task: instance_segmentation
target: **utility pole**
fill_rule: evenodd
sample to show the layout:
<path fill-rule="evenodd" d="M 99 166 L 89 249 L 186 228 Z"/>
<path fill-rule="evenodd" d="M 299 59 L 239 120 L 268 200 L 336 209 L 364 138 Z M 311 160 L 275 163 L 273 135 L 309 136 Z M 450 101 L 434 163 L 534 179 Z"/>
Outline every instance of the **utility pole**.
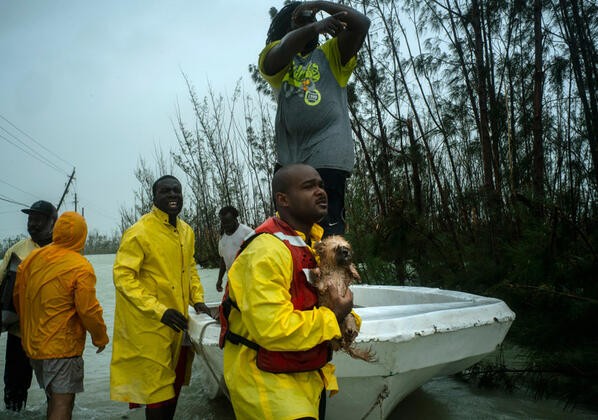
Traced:
<path fill-rule="evenodd" d="M 74 177 L 75 173 L 75 168 L 73 168 L 73 170 L 69 178 L 64 191 L 60 200 L 57 206 L 57 211 L 59 210 L 67 193 L 71 183 Z"/>
<path fill-rule="evenodd" d="M 78 205 L 77 193 L 75 193 L 74 196 L 74 204 L 75 208 L 74 211 L 77 212 L 77 206 L 78 208 L 77 204 Z"/>

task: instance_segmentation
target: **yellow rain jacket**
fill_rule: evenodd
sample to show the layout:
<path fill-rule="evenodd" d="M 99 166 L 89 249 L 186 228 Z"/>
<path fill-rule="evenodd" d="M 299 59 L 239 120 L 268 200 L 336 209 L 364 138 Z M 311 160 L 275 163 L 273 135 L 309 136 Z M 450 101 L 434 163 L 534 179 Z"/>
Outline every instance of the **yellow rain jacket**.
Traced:
<path fill-rule="evenodd" d="M 110 394 L 112 400 L 148 404 L 165 401 L 174 397 L 175 370 L 184 334 L 176 331 L 160 322 L 166 309 L 173 308 L 188 317 L 188 306 L 205 300 L 194 258 L 194 234 L 190 226 L 178 218 L 176 228 L 168 223 L 168 215 L 154 206 L 152 210 L 124 233 L 115 261 L 113 275 L 116 292 L 112 361 L 110 371 Z M 186 380 L 187 384 L 191 373 L 188 368 Z M 189 369 L 192 358 L 188 362 Z"/>
<path fill-rule="evenodd" d="M 16 243 L 7 250 L 0 265 L 0 286 L 5 280 L 9 269 L 9 265 L 12 255 L 18 256 L 18 260 L 22 261 L 34 250 L 41 247 L 30 238 L 26 238 Z M 16 322 L 8 328 L 8 332 L 19 337 L 21 336 L 18 322 Z"/>
<path fill-rule="evenodd" d="M 64 358 L 83 355 L 86 337 L 86 330 L 90 332 L 93 344 L 97 347 L 106 345 L 109 341 L 102 315 L 103 311 L 96 297 L 95 288 L 96 278 L 92 265 L 79 253 L 83 250 L 87 235 L 87 228 L 84 218 L 76 212 L 65 212 L 58 219 L 54 227 L 52 243 L 42 248 L 34 250 L 18 267 L 13 299 L 19 317 L 23 348 L 30 359 Z"/>
<path fill-rule="evenodd" d="M 294 311 L 289 292 L 293 270 L 293 263 L 290 251 L 283 242 L 272 235 L 264 234 L 255 238 L 251 243 L 237 258 L 229 271 L 229 294 L 239 307 L 240 311 L 232 310 L 229 317 L 231 331 L 243 336 L 269 350 L 282 351 L 307 350 L 324 341 L 340 337 L 341 333 L 335 315 L 330 309 L 322 307 L 306 311 Z M 320 370 L 288 374 L 280 373 L 276 374 L 263 371 L 256 366 L 256 351 L 244 345 L 236 345 L 227 341 L 224 347 L 224 375 L 237 419 L 271 419 L 280 420 L 307 417 L 318 418 L 318 407 L 322 390 L 337 391 L 338 387 L 332 364 L 328 364 Z M 315 224 L 310 234 L 312 244 L 321 239 L 322 228 Z M 297 232 L 304 240 L 304 235 Z"/>
<path fill-rule="evenodd" d="M 16 243 L 7 250 L 0 264 L 0 286 L 5 278 L 8 271 L 8 266 L 11 257 L 14 253 L 22 262 L 33 250 L 41 248 L 30 238 L 26 238 Z"/>

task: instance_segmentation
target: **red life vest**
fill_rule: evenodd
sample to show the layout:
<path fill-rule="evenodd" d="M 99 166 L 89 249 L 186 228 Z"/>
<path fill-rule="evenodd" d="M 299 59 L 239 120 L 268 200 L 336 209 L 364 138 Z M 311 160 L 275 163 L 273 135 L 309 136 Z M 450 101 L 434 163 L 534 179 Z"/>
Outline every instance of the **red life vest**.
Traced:
<path fill-rule="evenodd" d="M 304 351 L 269 351 L 244 337 L 230 331 L 228 320 L 228 315 L 233 308 L 240 310 L 236 304 L 228 295 L 228 283 L 220 309 L 221 330 L 219 346 L 222 348 L 227 340 L 235 344 L 243 344 L 257 351 L 256 363 L 259 369 L 274 373 L 284 373 L 301 372 L 319 369 L 325 365 L 331 358 L 331 349 L 328 341 L 319 344 L 311 349 Z M 284 243 L 290 251 L 293 261 L 293 276 L 290 288 L 291 300 L 295 310 L 310 310 L 316 307 L 318 297 L 315 289 L 308 282 L 304 269 L 315 268 L 317 264 L 314 257 L 301 237 L 284 221 L 273 216 L 255 229 L 256 235 L 248 239 L 242 246 L 239 252 L 240 254 L 253 238 L 260 234 L 266 233 L 274 235 Z"/>

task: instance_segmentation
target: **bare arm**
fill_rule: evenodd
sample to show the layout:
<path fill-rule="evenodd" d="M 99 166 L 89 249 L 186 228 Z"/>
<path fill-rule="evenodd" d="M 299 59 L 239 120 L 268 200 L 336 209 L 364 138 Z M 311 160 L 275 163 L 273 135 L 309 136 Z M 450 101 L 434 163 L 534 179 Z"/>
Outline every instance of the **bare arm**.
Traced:
<path fill-rule="evenodd" d="M 269 51 L 264 59 L 263 68 L 265 74 L 271 76 L 277 74 L 291 62 L 293 57 L 304 49 L 307 43 L 322 32 L 319 32 L 323 20 L 318 22 L 312 23 L 293 30 L 287 33 L 281 40 L 279 44 L 275 46 Z"/>
<path fill-rule="evenodd" d="M 362 45 L 370 25 L 370 20 L 363 14 L 349 7 L 326 1 L 316 1 L 312 2 L 305 2 L 296 8 L 293 17 L 298 16 L 302 11 L 311 10 L 315 13 L 321 10 L 330 15 L 322 20 L 307 24 L 290 31 L 282 38 L 280 43 L 271 49 L 264 58 L 263 69 L 265 74 L 271 76 L 279 72 L 289 64 L 294 56 L 302 51 L 308 43 L 320 34 L 327 34 L 338 37 L 341 56 L 341 64 L 345 65 L 357 52 Z"/>
<path fill-rule="evenodd" d="M 341 55 L 341 64 L 344 65 L 358 52 L 362 45 L 369 29 L 370 25 L 370 19 L 362 13 L 350 7 L 332 2 L 326 1 L 316 1 L 312 2 L 306 2 L 296 8 L 294 14 L 297 15 L 301 10 L 310 9 L 316 12 L 321 10 L 332 16 L 337 17 L 337 19 L 343 23 L 344 30 L 336 34 L 330 34 L 338 37 L 338 42 Z"/>
<path fill-rule="evenodd" d="M 223 258 L 221 256 L 220 260 L 220 264 L 218 278 L 216 285 L 216 288 L 218 292 L 222 292 L 223 290 L 222 283 L 223 277 L 226 271 L 226 266 Z"/>
<path fill-rule="evenodd" d="M 303 10 L 310 9 L 316 12 L 321 10 L 327 13 L 332 17 L 336 17 L 343 25 L 343 30 L 336 33 L 331 33 L 332 36 L 337 36 L 338 40 L 338 44 L 341 54 L 341 64 L 344 65 L 358 52 L 361 47 L 370 27 L 370 19 L 362 13 L 350 7 L 329 1 L 315 1 L 313 2 L 305 2 L 295 9 L 295 17 Z"/>

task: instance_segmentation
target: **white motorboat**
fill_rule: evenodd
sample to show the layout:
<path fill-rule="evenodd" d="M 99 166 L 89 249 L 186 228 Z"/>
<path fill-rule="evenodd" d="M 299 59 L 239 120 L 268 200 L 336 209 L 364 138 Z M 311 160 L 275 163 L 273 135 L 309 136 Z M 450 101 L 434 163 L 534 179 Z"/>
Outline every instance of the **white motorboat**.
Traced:
<path fill-rule="evenodd" d="M 432 288 L 399 286 L 355 285 L 351 287 L 354 294 L 355 311 L 362 317 L 362 328 L 355 342 L 358 347 L 371 348 L 376 354 L 376 361 L 370 362 L 352 358 L 342 351 L 334 354 L 332 361 L 336 366 L 340 392 L 327 401 L 327 419 L 385 419 L 403 398 L 432 378 L 457 373 L 471 366 L 496 349 L 502 342 L 515 318 L 514 314 L 504 302 L 498 299 L 459 292 Z M 219 324 L 205 314 L 192 314 L 189 323 L 189 334 L 203 368 L 208 393 L 213 397 L 226 390 L 222 374 L 223 369 L 222 352 L 218 346 Z"/>

